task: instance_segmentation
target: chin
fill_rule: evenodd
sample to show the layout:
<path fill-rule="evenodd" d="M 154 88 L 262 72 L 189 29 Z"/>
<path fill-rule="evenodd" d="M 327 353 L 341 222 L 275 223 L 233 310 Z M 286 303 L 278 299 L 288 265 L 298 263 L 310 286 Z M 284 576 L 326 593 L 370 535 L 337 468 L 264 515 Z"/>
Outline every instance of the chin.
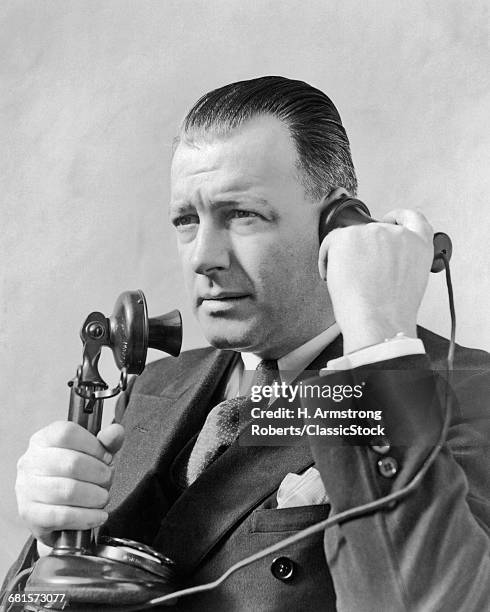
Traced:
<path fill-rule="evenodd" d="M 241 323 L 234 324 L 230 322 L 221 321 L 210 324 L 207 322 L 200 321 L 202 330 L 208 342 L 216 348 L 225 349 L 231 349 L 239 351 L 253 351 L 255 347 L 263 343 L 264 338 L 259 339 L 250 326 L 245 326 Z"/>
<path fill-rule="evenodd" d="M 252 350 L 250 342 L 244 337 L 240 335 L 226 335 L 222 333 L 212 334 L 205 332 L 205 336 L 208 341 L 213 347 L 221 349 L 231 349 L 239 351 L 248 350 Z"/>

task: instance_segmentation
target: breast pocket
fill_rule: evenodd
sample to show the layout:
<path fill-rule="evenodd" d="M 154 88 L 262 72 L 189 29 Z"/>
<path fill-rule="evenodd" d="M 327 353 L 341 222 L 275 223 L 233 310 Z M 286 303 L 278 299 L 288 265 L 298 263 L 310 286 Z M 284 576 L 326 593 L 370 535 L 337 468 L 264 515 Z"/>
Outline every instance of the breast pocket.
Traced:
<path fill-rule="evenodd" d="M 310 526 L 327 518 L 330 512 L 330 504 L 318 504 L 320 505 L 301 506 L 277 509 L 258 509 L 253 512 L 251 516 L 251 533 L 257 533 L 288 532 L 301 530 Z"/>

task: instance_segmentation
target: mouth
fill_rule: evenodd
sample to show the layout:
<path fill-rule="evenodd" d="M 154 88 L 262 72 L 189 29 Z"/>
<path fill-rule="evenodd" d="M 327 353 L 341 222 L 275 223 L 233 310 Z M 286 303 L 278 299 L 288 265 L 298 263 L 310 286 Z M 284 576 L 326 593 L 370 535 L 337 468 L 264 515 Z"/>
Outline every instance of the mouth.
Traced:
<path fill-rule="evenodd" d="M 224 302 L 222 303 L 231 302 L 237 302 L 251 296 L 247 293 L 241 293 L 227 292 L 223 291 L 220 293 L 209 293 L 201 295 L 197 298 L 197 305 L 199 306 L 205 302 Z"/>
<path fill-rule="evenodd" d="M 215 294 L 205 294 L 198 297 L 197 302 L 198 307 L 202 305 L 206 306 L 212 309 L 223 307 L 231 307 L 251 297 L 249 294 L 245 294 L 233 292 L 222 292 Z"/>

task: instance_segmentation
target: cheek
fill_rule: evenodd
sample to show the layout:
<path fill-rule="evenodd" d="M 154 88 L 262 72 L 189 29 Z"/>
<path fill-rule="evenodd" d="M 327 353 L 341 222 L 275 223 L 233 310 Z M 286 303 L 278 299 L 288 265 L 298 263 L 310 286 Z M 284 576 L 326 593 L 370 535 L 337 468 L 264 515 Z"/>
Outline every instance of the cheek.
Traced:
<path fill-rule="evenodd" d="M 248 276 L 258 285 L 268 285 L 274 282 L 277 276 L 277 272 L 286 268 L 288 264 L 288 255 L 287 251 L 282 244 L 276 240 L 266 236 L 262 236 L 261 239 L 250 240 L 246 244 L 238 245 L 235 251 L 238 266 L 245 271 Z"/>
<path fill-rule="evenodd" d="M 191 291 L 194 277 L 195 276 L 190 263 L 190 252 L 183 247 L 179 246 L 178 251 L 180 262 L 180 267 L 182 274 L 182 278 L 186 289 L 189 293 Z"/>
<path fill-rule="evenodd" d="M 302 240 L 277 244 L 270 244 L 263 250 L 261 258 L 257 265 L 256 277 L 262 290 L 268 295 L 275 295 L 287 300 L 290 298 L 294 300 L 299 293 L 312 289 L 314 285 L 321 281 L 317 268 L 317 260 L 318 254 L 316 246 L 309 240 Z"/>

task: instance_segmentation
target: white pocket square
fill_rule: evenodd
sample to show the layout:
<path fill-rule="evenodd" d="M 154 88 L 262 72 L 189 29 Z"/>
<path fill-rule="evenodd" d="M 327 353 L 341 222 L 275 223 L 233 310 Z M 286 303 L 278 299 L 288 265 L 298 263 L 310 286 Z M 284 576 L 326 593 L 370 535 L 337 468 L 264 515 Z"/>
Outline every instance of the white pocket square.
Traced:
<path fill-rule="evenodd" d="M 288 473 L 281 483 L 277 493 L 277 509 L 292 507 L 323 504 L 328 502 L 328 498 L 318 470 L 314 467 L 310 467 L 307 471 L 300 475 L 292 473 Z"/>

